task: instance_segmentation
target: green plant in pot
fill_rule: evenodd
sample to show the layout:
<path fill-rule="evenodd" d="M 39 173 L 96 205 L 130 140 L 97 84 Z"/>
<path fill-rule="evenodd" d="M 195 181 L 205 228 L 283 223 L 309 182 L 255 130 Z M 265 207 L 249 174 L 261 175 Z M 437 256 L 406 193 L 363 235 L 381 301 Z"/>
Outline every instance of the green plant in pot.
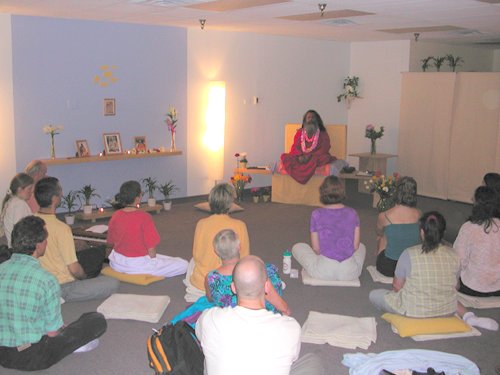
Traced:
<path fill-rule="evenodd" d="M 75 217 L 73 213 L 73 208 L 77 207 L 78 192 L 73 191 L 69 191 L 67 194 L 62 196 L 61 199 L 61 207 L 65 208 L 69 211 L 65 214 L 65 220 L 68 225 L 70 225 L 74 224 L 74 221 Z"/>
<path fill-rule="evenodd" d="M 169 181 L 165 183 L 158 186 L 158 189 L 164 197 L 165 198 L 163 203 L 164 207 L 165 210 L 169 210 L 171 209 L 171 205 L 172 203 L 170 199 L 169 200 L 170 196 L 174 191 L 179 190 L 177 186 L 171 181 L 173 180 L 169 180 Z"/>
<path fill-rule="evenodd" d="M 94 188 L 89 184 L 88 185 L 84 185 L 81 189 L 77 191 L 77 194 L 79 198 L 83 198 L 84 202 L 83 208 L 84 214 L 90 214 L 92 211 L 92 207 L 91 200 L 94 196 L 100 198 L 100 196 L 96 193 L 96 189 Z"/>
<path fill-rule="evenodd" d="M 147 177 L 147 178 L 142 179 L 142 181 L 145 187 L 148 192 L 148 206 L 152 207 L 156 205 L 156 200 L 154 196 L 154 193 L 158 186 L 157 180 L 151 177 Z"/>

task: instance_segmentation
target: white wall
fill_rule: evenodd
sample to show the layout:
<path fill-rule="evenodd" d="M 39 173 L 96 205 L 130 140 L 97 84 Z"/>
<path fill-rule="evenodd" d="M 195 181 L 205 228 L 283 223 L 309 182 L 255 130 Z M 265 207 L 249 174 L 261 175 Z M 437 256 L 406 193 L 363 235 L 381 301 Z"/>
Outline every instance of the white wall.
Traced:
<path fill-rule="evenodd" d="M 8 189 L 11 179 L 16 172 L 16 161 L 14 127 L 14 118 L 12 57 L 12 45 L 11 16 L 6 14 L 0 14 L 0 127 L 1 131 L 0 142 L 0 169 L 2 172 L 0 175 L 0 199 L 3 199 L 4 193 Z"/>
<path fill-rule="evenodd" d="M 492 71 L 493 57 L 493 50 L 486 47 L 477 46 L 464 46 L 449 44 L 436 43 L 420 41 L 416 42 L 412 41 L 410 55 L 410 72 L 420 72 L 422 63 L 421 60 L 429 56 L 444 56 L 451 53 L 454 57 L 458 56 L 463 58 L 464 62 L 461 67 L 457 67 L 456 71 L 477 72 L 487 72 Z M 446 62 L 441 66 L 441 71 L 451 71 Z M 437 71 L 432 65 L 427 71 Z"/>
<path fill-rule="evenodd" d="M 350 64 L 350 75 L 358 76 L 360 80 L 361 99 L 356 99 L 352 104 L 348 114 L 348 153 L 370 152 L 370 140 L 364 137 L 366 125 L 372 124 L 378 128 L 383 125 L 385 129 L 384 136 L 377 141 L 377 152 L 397 155 L 401 88 L 401 72 L 407 72 L 409 67 L 409 41 L 387 41 L 385 42 L 357 42 L 351 44 Z M 392 158 L 388 164 L 388 172 L 392 174 L 396 169 L 397 158 Z M 358 163 L 357 158 L 349 157 L 348 162 L 357 167 Z"/>
<path fill-rule="evenodd" d="M 188 153 L 188 196 L 207 193 L 214 183 L 215 178 L 228 181 L 235 166 L 234 152 L 247 151 L 250 165 L 263 165 L 275 162 L 284 150 L 284 124 L 291 122 L 301 122 L 303 113 L 310 108 L 316 109 L 321 115 L 325 123 L 347 123 L 347 113 L 344 105 L 336 102 L 336 97 L 341 91 L 342 81 L 349 71 L 349 43 L 344 43 L 246 33 L 232 33 L 209 30 L 189 29 L 188 34 Z M 212 158 L 210 152 L 202 146 L 201 137 L 204 131 L 204 106 L 207 83 L 211 80 L 226 81 L 226 115 L 225 144 L 223 156 L 223 171 L 217 166 L 219 161 Z M 270 177 L 256 176 L 251 186 L 270 185 Z M 252 104 L 252 96 L 259 97 L 259 105 Z"/>

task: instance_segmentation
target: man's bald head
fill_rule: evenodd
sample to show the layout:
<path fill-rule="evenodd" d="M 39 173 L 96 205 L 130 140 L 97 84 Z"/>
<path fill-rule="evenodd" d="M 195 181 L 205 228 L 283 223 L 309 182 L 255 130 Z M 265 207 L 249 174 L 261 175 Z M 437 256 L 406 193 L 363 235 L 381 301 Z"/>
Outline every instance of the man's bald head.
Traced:
<path fill-rule="evenodd" d="M 267 275 L 264 262 L 258 257 L 250 255 L 240 260 L 235 267 L 233 271 L 233 281 L 238 298 L 251 299 L 259 299 L 265 296 L 265 284 L 267 280 Z"/>

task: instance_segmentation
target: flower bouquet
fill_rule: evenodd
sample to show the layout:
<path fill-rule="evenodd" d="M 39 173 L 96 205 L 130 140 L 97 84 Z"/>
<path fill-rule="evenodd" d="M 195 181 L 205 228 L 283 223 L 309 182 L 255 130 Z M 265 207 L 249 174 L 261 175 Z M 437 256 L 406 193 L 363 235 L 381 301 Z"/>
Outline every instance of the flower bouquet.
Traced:
<path fill-rule="evenodd" d="M 166 115 L 167 117 L 165 121 L 167 125 L 168 129 L 171 133 L 171 144 L 170 151 L 175 151 L 176 149 L 175 140 L 176 124 L 178 120 L 177 117 L 177 112 L 175 107 L 171 106 L 170 106 L 168 111 Z"/>
<path fill-rule="evenodd" d="M 377 204 L 377 207 L 380 212 L 385 211 L 394 206 L 395 202 L 394 202 L 393 198 L 400 175 L 396 172 L 391 176 L 385 176 L 378 173 L 373 176 L 370 180 L 364 182 L 366 189 L 370 191 L 370 193 L 377 193 L 380 199 Z"/>
<path fill-rule="evenodd" d="M 51 158 L 55 160 L 55 147 L 54 138 L 56 134 L 60 134 L 60 133 L 64 128 L 64 126 L 60 125 L 47 125 L 42 128 L 44 133 L 50 135 L 51 137 Z"/>
<path fill-rule="evenodd" d="M 370 153 L 372 154 L 376 154 L 376 139 L 380 138 L 383 136 L 384 132 L 384 128 L 385 127 L 381 126 L 379 131 L 376 131 L 374 125 L 370 124 L 366 126 L 365 133 L 365 137 L 370 139 L 371 141 L 371 146 Z"/>
<path fill-rule="evenodd" d="M 236 193 L 236 200 L 238 201 L 242 201 L 243 194 L 245 186 L 247 183 L 251 183 L 252 179 L 251 175 L 247 175 L 240 173 L 235 173 L 231 178 L 231 182 L 233 185 L 235 189 Z"/>

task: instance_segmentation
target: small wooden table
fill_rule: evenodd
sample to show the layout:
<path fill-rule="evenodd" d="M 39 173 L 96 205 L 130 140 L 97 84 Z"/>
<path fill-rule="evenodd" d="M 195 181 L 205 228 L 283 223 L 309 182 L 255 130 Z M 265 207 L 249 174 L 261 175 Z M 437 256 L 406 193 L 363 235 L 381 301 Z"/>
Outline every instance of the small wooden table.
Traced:
<path fill-rule="evenodd" d="M 78 220 L 96 222 L 97 219 L 103 219 L 111 217 L 116 210 L 113 208 L 107 208 L 102 211 L 97 210 L 93 210 L 91 214 L 85 214 L 81 212 L 76 213 L 75 216 Z M 147 204 L 141 204 L 139 208 L 144 211 L 149 212 L 154 212 L 158 213 L 162 210 L 162 205 L 158 204 L 154 206 L 150 206 L 146 203 Z"/>
<path fill-rule="evenodd" d="M 397 157 L 397 155 L 391 154 L 375 153 L 377 154 L 365 153 L 356 153 L 352 154 L 349 154 L 349 156 L 359 157 L 359 171 L 370 171 L 375 172 L 380 171 L 385 176 L 387 172 L 387 160 L 390 158 Z M 358 184 L 358 192 L 366 193 L 365 186 L 361 180 Z"/>

